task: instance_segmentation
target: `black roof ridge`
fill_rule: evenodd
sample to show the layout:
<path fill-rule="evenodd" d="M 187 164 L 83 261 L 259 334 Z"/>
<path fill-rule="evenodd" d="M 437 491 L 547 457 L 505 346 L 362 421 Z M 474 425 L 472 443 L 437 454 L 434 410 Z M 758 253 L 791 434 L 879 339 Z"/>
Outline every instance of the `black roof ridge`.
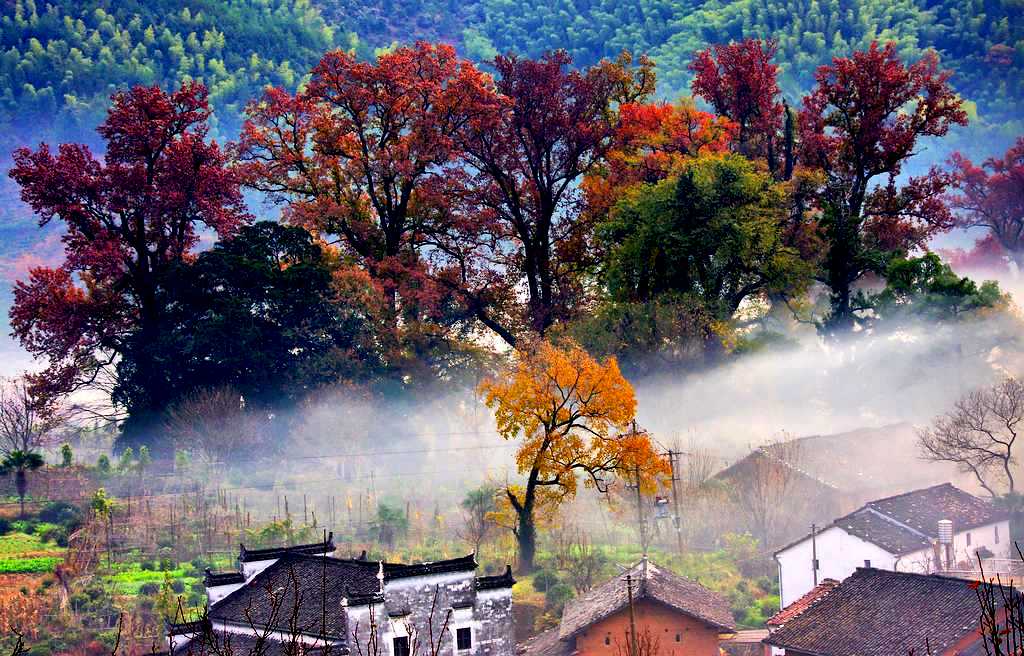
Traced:
<path fill-rule="evenodd" d="M 165 621 L 165 628 L 168 635 L 185 635 L 191 633 L 197 633 L 209 629 L 212 625 L 208 617 L 195 620 L 191 620 L 175 623 L 176 622 Z"/>
<path fill-rule="evenodd" d="M 209 568 L 204 569 L 204 585 L 207 587 L 215 587 L 218 585 L 227 585 L 237 581 L 237 579 L 241 579 L 241 583 L 245 581 L 244 573 L 240 571 L 214 572 Z M 226 580 L 231 578 L 231 582 Z"/>
<path fill-rule="evenodd" d="M 502 574 L 496 575 L 488 575 L 476 577 L 475 584 L 476 589 L 481 590 L 499 589 L 506 587 L 511 587 L 517 582 L 513 576 L 511 565 L 506 565 L 506 569 Z"/>
<path fill-rule="evenodd" d="M 474 570 L 478 567 L 475 551 L 465 556 L 449 559 L 410 564 L 392 563 L 382 562 L 385 580 L 391 580 L 424 575 Z"/>
<path fill-rule="evenodd" d="M 863 505 L 866 507 L 872 504 L 888 501 L 939 488 L 948 487 L 959 492 L 972 496 L 975 496 L 957 487 L 949 481 L 911 490 L 897 494 L 868 501 Z"/>
<path fill-rule="evenodd" d="M 851 576 L 857 576 L 876 575 L 880 574 L 886 577 L 897 577 L 917 579 L 924 579 L 929 578 L 948 583 L 964 584 L 971 583 L 974 579 L 966 579 L 952 574 L 948 574 L 940 572 L 933 572 L 925 573 L 894 570 L 872 567 L 867 567 L 859 566 Z M 996 581 L 984 581 L 978 580 L 979 585 L 996 585 Z M 1024 594 L 1024 591 L 1018 591 L 1017 594 Z M 841 584 L 846 580 L 838 582 Z"/>
<path fill-rule="evenodd" d="M 324 549 L 329 552 L 335 550 L 336 546 L 333 541 L 333 531 L 328 534 L 326 541 L 296 545 L 292 545 L 259 549 L 247 549 L 243 543 L 240 543 L 239 561 L 244 562 L 249 562 L 272 559 L 282 554 L 292 552 L 301 552 L 306 550 L 319 549 Z"/>

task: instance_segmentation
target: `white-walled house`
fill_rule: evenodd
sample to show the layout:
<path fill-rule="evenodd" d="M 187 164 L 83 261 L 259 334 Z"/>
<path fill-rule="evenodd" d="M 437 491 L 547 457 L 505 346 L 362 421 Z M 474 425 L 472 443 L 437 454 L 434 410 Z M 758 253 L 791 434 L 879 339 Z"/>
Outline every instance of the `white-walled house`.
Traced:
<path fill-rule="evenodd" d="M 842 581 L 862 567 L 908 572 L 927 573 L 945 570 L 971 570 L 976 568 L 979 555 L 984 560 L 1009 558 L 1011 553 L 1008 516 L 988 503 L 947 483 L 869 502 L 857 510 L 775 552 L 779 570 L 781 606 L 785 608 L 813 589 L 817 583 L 829 578 Z M 940 541 L 940 523 L 951 523 L 952 542 L 948 550 Z"/>
<path fill-rule="evenodd" d="M 514 581 L 510 569 L 498 576 L 477 576 L 475 555 L 422 564 L 377 563 L 362 556 L 350 559 L 336 558 L 332 538 L 320 543 L 264 550 L 240 550 L 238 571 L 206 574 L 209 609 L 203 620 L 171 625 L 168 631 L 169 653 L 174 656 L 204 656 L 223 653 L 293 654 L 343 656 L 347 654 L 376 653 L 386 656 L 408 656 L 427 646 L 421 643 L 431 639 L 442 652 L 454 656 L 512 656 L 514 650 L 511 590 Z"/>

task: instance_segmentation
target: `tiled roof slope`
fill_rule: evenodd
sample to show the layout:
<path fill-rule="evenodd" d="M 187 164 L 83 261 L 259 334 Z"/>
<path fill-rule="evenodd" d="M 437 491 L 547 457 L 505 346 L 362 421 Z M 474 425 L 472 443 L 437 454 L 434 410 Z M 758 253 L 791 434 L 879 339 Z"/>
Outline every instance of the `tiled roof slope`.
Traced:
<path fill-rule="evenodd" d="M 777 613 L 766 621 L 766 625 L 772 627 L 781 626 L 802 613 L 829 593 L 839 582 L 834 579 L 826 578 L 814 588 L 782 610 Z"/>
<path fill-rule="evenodd" d="M 175 641 L 174 656 L 220 656 L 224 654 L 271 656 L 321 656 L 327 654 L 340 654 L 340 649 L 330 647 L 324 648 L 323 644 L 307 645 L 297 641 L 287 640 L 283 641 L 270 638 L 251 635 L 219 632 L 214 631 L 203 636 L 199 636 L 190 642 Z"/>
<path fill-rule="evenodd" d="M 888 553 L 900 555 L 928 548 L 931 544 L 928 536 L 896 523 L 869 508 L 863 508 L 835 521 L 834 525 L 859 538 L 883 548 Z"/>
<path fill-rule="evenodd" d="M 937 538 L 937 522 L 944 519 L 952 520 L 956 532 L 988 524 L 1005 519 L 1005 514 L 1001 512 L 990 503 L 961 490 L 948 483 L 930 487 L 870 502 L 866 506 L 931 537 Z"/>
<path fill-rule="evenodd" d="M 952 519 L 954 531 L 958 532 L 1004 520 L 1007 515 L 988 502 L 961 490 L 948 483 L 937 485 L 869 502 L 857 510 L 834 521 L 832 525 L 878 546 L 895 555 L 903 555 L 928 548 L 937 537 L 938 520 Z M 809 535 L 778 550 L 777 554 L 809 539 Z"/>
<path fill-rule="evenodd" d="M 517 656 L 572 656 L 575 651 L 574 641 L 570 640 L 564 641 L 559 638 L 559 629 L 556 627 L 539 634 L 518 645 L 516 649 Z"/>
<path fill-rule="evenodd" d="M 292 610 L 298 608 L 295 627 L 302 633 L 345 639 L 347 632 L 345 617 L 341 602 L 343 598 L 358 598 L 375 595 L 379 591 L 378 564 L 362 561 L 341 560 L 326 557 L 287 553 L 270 566 L 255 576 L 243 587 L 233 592 L 213 605 L 209 614 L 211 619 L 241 624 L 247 626 L 251 623 L 284 631 L 291 631 Z"/>
<path fill-rule="evenodd" d="M 769 644 L 796 652 L 824 656 L 891 656 L 895 654 L 926 653 L 926 644 L 932 653 L 941 653 L 978 627 L 979 607 L 976 593 L 965 580 L 935 575 L 916 574 L 866 568 L 861 568 L 817 602 L 776 630 L 765 640 Z"/>
<path fill-rule="evenodd" d="M 728 601 L 697 583 L 676 575 L 655 565 L 645 559 L 625 572 L 566 605 L 559 629 L 559 637 L 564 641 L 587 627 L 613 614 L 628 605 L 627 576 L 632 578 L 634 599 L 652 599 L 720 629 L 732 630 L 735 626 Z"/>

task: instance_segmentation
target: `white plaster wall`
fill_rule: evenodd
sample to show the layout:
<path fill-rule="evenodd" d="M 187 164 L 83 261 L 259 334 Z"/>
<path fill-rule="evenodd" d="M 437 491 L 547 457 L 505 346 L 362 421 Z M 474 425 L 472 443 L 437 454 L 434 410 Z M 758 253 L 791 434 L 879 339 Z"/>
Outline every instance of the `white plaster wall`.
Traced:
<path fill-rule="evenodd" d="M 208 598 L 208 602 L 211 606 L 225 597 L 244 586 L 244 583 L 239 583 L 235 584 L 232 584 L 208 587 L 206 589 Z"/>
<path fill-rule="evenodd" d="M 895 558 L 880 547 L 856 537 L 833 525 L 816 535 L 818 566 L 817 579 L 819 583 L 827 577 L 840 581 L 851 575 L 859 567 L 864 567 L 867 560 L 871 567 L 882 569 L 894 569 Z M 814 588 L 814 573 L 812 569 L 812 541 L 809 537 L 803 541 L 777 554 L 776 559 L 779 563 L 781 604 L 783 609 Z"/>

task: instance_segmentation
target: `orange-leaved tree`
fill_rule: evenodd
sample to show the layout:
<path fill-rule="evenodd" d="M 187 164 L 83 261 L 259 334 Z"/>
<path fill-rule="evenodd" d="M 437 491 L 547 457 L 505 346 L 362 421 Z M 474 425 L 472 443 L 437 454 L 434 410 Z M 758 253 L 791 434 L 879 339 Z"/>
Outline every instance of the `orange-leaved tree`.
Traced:
<path fill-rule="evenodd" d="M 532 571 L 536 545 L 538 514 L 555 512 L 562 501 L 576 496 L 580 480 L 587 487 L 606 493 L 615 479 L 639 477 L 642 491 L 651 494 L 668 472 L 668 462 L 656 452 L 648 435 L 630 427 L 635 417 L 636 401 L 632 386 L 622 375 L 614 357 L 599 363 L 574 342 L 560 348 L 542 340 L 518 351 L 510 372 L 500 378 L 486 380 L 480 385 L 485 403 L 494 409 L 498 432 L 507 440 L 520 440 L 516 458 L 519 473 L 526 476 L 525 484 L 505 486 L 504 495 L 515 517 L 514 530 L 518 543 L 520 572 Z"/>

